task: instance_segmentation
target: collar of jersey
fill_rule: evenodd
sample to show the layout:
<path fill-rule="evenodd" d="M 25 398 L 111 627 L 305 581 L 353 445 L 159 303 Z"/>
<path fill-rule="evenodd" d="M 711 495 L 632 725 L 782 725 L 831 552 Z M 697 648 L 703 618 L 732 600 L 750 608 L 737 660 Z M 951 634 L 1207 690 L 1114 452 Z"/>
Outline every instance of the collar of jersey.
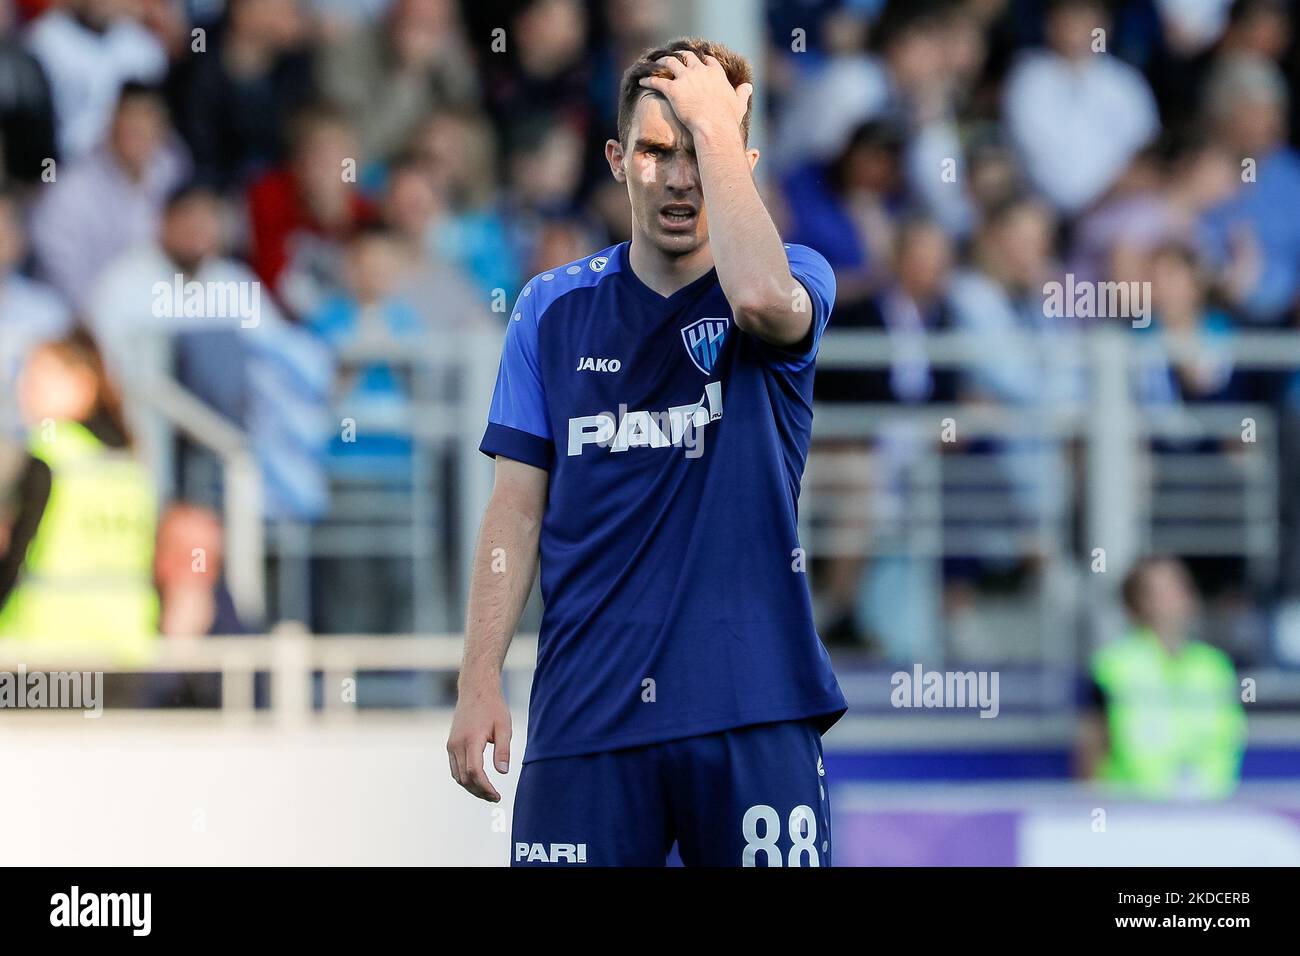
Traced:
<path fill-rule="evenodd" d="M 717 282 L 716 267 L 666 297 L 662 295 L 644 283 L 635 273 L 630 264 L 630 240 L 619 245 L 617 252 L 619 259 L 619 273 L 632 291 L 645 301 L 658 308 L 675 304 L 689 297 L 694 293 Z"/>

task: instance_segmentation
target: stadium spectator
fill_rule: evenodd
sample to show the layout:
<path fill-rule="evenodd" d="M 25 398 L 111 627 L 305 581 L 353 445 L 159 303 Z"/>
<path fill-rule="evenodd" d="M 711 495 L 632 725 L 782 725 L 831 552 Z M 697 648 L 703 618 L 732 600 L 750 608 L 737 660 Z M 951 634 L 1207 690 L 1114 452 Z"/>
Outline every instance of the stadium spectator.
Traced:
<path fill-rule="evenodd" d="M 1222 37 L 1215 52 L 1216 57 L 1244 55 L 1278 61 L 1286 51 L 1288 39 L 1291 33 L 1291 18 L 1286 0 L 1234 0 L 1230 4 L 1220 3 L 1220 12 L 1227 6 L 1227 21 L 1223 28 Z"/>
<path fill-rule="evenodd" d="M 855 130 L 874 118 L 897 120 L 897 116 L 884 116 L 890 96 L 890 82 L 884 63 L 867 48 L 867 35 L 870 24 L 864 12 L 850 9 L 828 11 L 822 19 L 826 48 L 823 56 L 791 58 L 797 72 L 777 115 L 770 152 L 773 163 L 782 172 L 810 164 L 825 163 L 841 152 Z M 899 42 L 897 50 L 917 49 L 917 55 L 900 59 L 900 63 L 919 62 L 917 73 L 937 74 L 941 69 L 937 43 L 928 42 L 926 31 L 913 31 L 919 40 L 911 47 Z"/>
<path fill-rule="evenodd" d="M 477 75 L 462 35 L 455 5 L 451 0 L 396 0 L 381 22 L 348 35 L 324 51 L 317 64 L 317 82 L 324 96 L 343 108 L 357 134 L 362 153 L 372 162 L 388 160 L 404 149 L 422 122 L 433 112 L 447 108 L 470 108 L 478 105 Z"/>
<path fill-rule="evenodd" d="M 1233 665 L 1225 653 L 1190 636 L 1200 605 L 1184 566 L 1172 558 L 1150 557 L 1139 560 L 1125 577 L 1121 593 L 1133 625 L 1125 635 L 1099 649 L 1091 659 L 1088 711 L 1078 735 L 1075 766 L 1080 775 L 1132 793 L 1158 798 L 1220 798 L 1229 795 L 1238 783 L 1245 740 L 1246 718 Z"/>
<path fill-rule="evenodd" d="M 967 134 L 969 142 L 965 153 L 968 172 L 964 184 L 977 221 L 981 224 L 987 220 L 991 211 L 1010 199 L 1027 192 L 1027 184 L 1020 165 L 999 124 L 986 121 L 972 125 Z"/>
<path fill-rule="evenodd" d="M 0 570 L 0 638 L 18 641 L 35 655 L 74 660 L 78 654 L 102 655 L 123 662 L 138 661 L 148 654 L 157 633 L 158 602 L 152 579 L 156 506 L 152 480 L 131 453 L 132 444 L 115 387 L 90 334 L 78 328 L 62 338 L 38 345 L 25 362 L 18 389 L 20 406 L 29 430 L 29 459 L 18 485 L 19 497 Z"/>
<path fill-rule="evenodd" d="M 378 225 L 361 230 L 350 240 L 345 261 L 344 290 L 327 297 L 317 312 L 307 318 L 307 325 L 336 352 L 354 344 L 402 349 L 417 346 L 425 337 L 416 306 L 396 293 L 409 264 L 410 250 L 393 229 Z M 399 419 L 410 396 L 405 367 L 383 360 L 345 367 L 336 385 L 339 406 L 346 418 L 355 420 L 357 426 L 346 435 L 336 435 L 331 448 L 331 466 L 336 472 L 380 479 L 409 478 L 411 440 L 381 424 Z"/>
<path fill-rule="evenodd" d="M 272 521 L 312 521 L 323 517 L 329 506 L 327 454 L 330 436 L 337 432 L 331 417 L 330 397 L 336 370 L 330 349 L 308 330 L 293 322 L 265 320 L 244 339 L 248 391 L 246 424 L 248 437 L 262 471 L 265 519 Z"/>
<path fill-rule="evenodd" d="M 22 274 L 20 270 L 26 257 L 27 237 L 17 196 L 0 192 L 0 394 L 8 396 L 13 393 L 20 367 L 30 349 L 40 342 L 60 337 L 71 329 L 71 315 L 66 305 L 51 288 Z M 0 425 L 18 425 L 16 421 Z"/>
<path fill-rule="evenodd" d="M 196 176 L 203 182 L 222 190 L 243 186 L 284 159 L 285 133 L 294 114 L 312 99 L 311 49 L 305 43 L 307 26 L 298 0 L 231 0 L 220 23 L 211 31 L 206 51 L 187 60 L 173 74 L 179 129 L 194 155 Z"/>
<path fill-rule="evenodd" d="M 397 361 L 351 360 L 338 354 L 340 373 L 335 385 L 336 403 L 343 425 L 330 446 L 330 471 L 335 477 L 409 495 L 414 481 L 414 449 L 407 430 L 413 412 L 411 366 Z M 386 227 L 372 227 L 358 233 L 349 243 L 345 273 L 346 291 L 327 299 L 308 324 L 336 354 L 351 346 L 370 346 L 406 353 L 430 342 L 416 307 L 397 293 L 411 252 L 398 233 Z M 398 632 L 410 629 L 410 575 L 407 561 L 384 554 L 369 553 L 319 561 L 318 616 L 329 628 L 349 633 Z"/>
<path fill-rule="evenodd" d="M 446 197 L 446 214 L 432 239 L 438 251 L 447 261 L 457 264 L 477 285 L 485 298 L 503 295 L 509 297 L 523 282 L 523 266 L 505 204 L 497 188 L 498 153 L 493 129 L 484 114 L 440 112 L 430 117 L 413 139 L 410 150 L 413 161 L 419 164 L 440 194 Z"/>
<path fill-rule="evenodd" d="M 953 254 L 951 239 L 936 222 L 916 218 L 903 223 L 895 238 L 888 284 L 877 295 L 837 316 L 838 326 L 884 331 L 891 341 L 893 358 L 888 367 L 845 370 L 819 369 L 813 391 L 818 401 L 889 403 L 915 406 L 956 400 L 956 380 L 949 370 L 931 367 L 925 352 L 924 341 L 928 333 L 952 328 L 952 314 L 946 299 Z M 872 456 L 864 463 L 861 448 L 851 441 L 825 447 L 826 460 L 839 459 L 840 487 L 847 491 L 845 509 L 837 518 L 837 525 L 845 531 L 856 530 L 864 540 L 879 533 L 867 524 L 887 525 L 897 518 L 897 508 L 919 450 L 914 429 L 900 422 L 880 431 Z M 897 599 L 862 607 L 864 561 L 855 556 L 839 556 L 827 562 L 827 625 L 820 631 L 828 644 L 852 645 L 879 640 L 893 659 L 902 659 L 916 648 L 912 631 L 917 606 L 906 607 L 915 595 L 905 588 L 892 590 Z M 897 573 L 901 565 L 886 558 L 870 570 L 876 579 Z M 858 505 L 871 501 L 875 512 L 864 517 Z M 900 571 L 905 576 L 916 570 L 909 565 Z"/>
<path fill-rule="evenodd" d="M 1043 284 L 1057 276 L 1054 245 L 1056 218 L 1044 203 L 1023 195 L 1010 197 L 988 211 L 972 252 L 970 263 L 953 278 L 950 299 L 957 327 L 974 335 L 982 348 L 971 369 L 963 377 L 963 391 L 968 400 L 1000 403 L 1026 410 L 1042 410 L 1083 398 L 1082 369 L 1073 364 L 1079 359 L 1078 329 L 1070 319 L 1045 316 Z"/>
<path fill-rule="evenodd" d="M 1098 30 L 1103 41 L 1109 20 L 1101 0 L 1052 0 L 1047 17 L 1048 49 L 1025 52 L 1007 79 L 1004 107 L 1008 132 L 1022 158 L 1030 181 L 1060 211 L 1073 216 L 1103 195 L 1139 150 L 1154 138 L 1160 126 L 1154 100 L 1143 74 L 1097 46 Z"/>
<path fill-rule="evenodd" d="M 130 7 L 119 0 L 67 0 L 42 14 L 28 29 L 25 41 L 48 75 L 54 94 L 58 147 L 65 161 L 79 159 L 99 145 L 109 127 L 123 86 L 129 83 L 159 84 L 169 66 L 164 45 L 130 13 Z"/>
<path fill-rule="evenodd" d="M 48 161 L 60 158 L 56 138 L 53 96 L 48 77 L 39 62 L 13 33 L 13 14 L 9 2 L 0 3 L 0 77 L 6 78 L 0 85 L 0 153 L 3 157 L 5 179 L 25 184 L 37 183 L 48 168 Z"/>
<path fill-rule="evenodd" d="M 247 634 L 223 580 L 224 536 L 218 516 L 209 509 L 179 500 L 168 505 L 159 521 L 153 574 L 160 598 L 160 634 L 165 638 L 180 639 Z M 222 695 L 222 675 L 209 673 L 163 673 L 134 676 L 131 697 L 154 707 L 220 707 Z M 265 675 L 256 675 L 255 699 L 260 707 L 266 696 Z"/>
<path fill-rule="evenodd" d="M 124 86 L 104 145 L 65 168 L 33 207 L 31 223 L 32 244 L 41 275 L 78 311 L 88 307 L 88 295 L 102 268 L 126 247 L 154 236 L 165 197 L 187 175 L 188 159 L 173 141 L 162 96 L 152 88 L 130 84 Z"/>
<path fill-rule="evenodd" d="M 839 329 L 858 328 L 887 332 L 895 342 L 894 359 L 886 369 L 826 370 L 817 373 L 815 396 L 820 400 L 836 402 L 889 402 L 914 403 L 955 400 L 955 381 L 948 371 L 930 366 L 921 345 L 927 333 L 951 328 L 953 317 L 946 297 L 954 256 L 951 237 L 934 221 L 916 217 L 902 223 L 894 238 L 887 284 L 857 309 L 842 309 L 836 318 Z"/>
<path fill-rule="evenodd" d="M 883 121 L 868 121 L 853 133 L 842 152 L 825 164 L 811 163 L 798 167 L 782 179 L 785 226 L 784 236 L 788 241 L 826 250 L 825 254 L 836 275 L 839 313 L 854 309 L 876 291 L 889 274 L 896 224 L 903 207 L 901 157 L 903 132 Z"/>
<path fill-rule="evenodd" d="M 1086 372 L 1082 360 L 1084 321 L 1048 314 L 1045 304 L 1045 283 L 1057 275 L 1054 241 L 1056 218 L 1044 202 L 1022 195 L 1007 198 L 987 211 L 968 266 L 953 279 L 950 301 L 957 327 L 978 343 L 977 351 L 961 373 L 960 393 L 965 404 L 1009 411 L 1025 434 L 1008 433 L 974 440 L 963 449 L 970 455 L 987 456 L 994 478 L 965 486 L 1000 503 L 988 510 L 1001 516 L 995 533 L 1007 544 L 983 556 L 966 555 L 951 572 L 953 577 L 1013 576 L 1034 567 L 1052 546 L 1037 530 L 1063 521 L 1069 495 L 1066 444 L 1054 431 L 1058 417 L 1081 406 L 1087 394 Z"/>
<path fill-rule="evenodd" d="M 595 64 L 591 98 L 603 127 L 599 132 L 614 126 L 617 120 L 618 85 L 623 72 L 644 50 L 654 47 L 669 31 L 670 4 L 665 0 L 604 0 L 600 5 L 605 35 L 594 51 Z"/>
<path fill-rule="evenodd" d="M 1147 412 L 1179 407 L 1183 404 L 1231 399 L 1233 368 L 1230 351 L 1233 329 L 1228 314 L 1206 302 L 1207 280 L 1196 253 L 1183 243 L 1169 242 L 1151 252 L 1139 274 L 1151 276 L 1153 313 L 1150 325 L 1137 331 L 1145 359 L 1136 372 L 1136 396 Z"/>
<path fill-rule="evenodd" d="M 489 326 L 487 302 L 458 265 L 446 258 L 441 248 L 440 236 L 447 227 L 448 203 L 446 195 L 418 162 L 404 158 L 391 169 L 383 204 L 383 220 L 394 229 L 406 246 L 409 267 L 397 285 L 397 295 L 418 310 L 421 325 L 432 334 L 445 337 L 465 331 Z"/>
<path fill-rule="evenodd" d="M 356 187 L 356 173 L 361 162 L 354 130 L 339 111 L 328 106 L 313 105 L 300 112 L 293 121 L 290 155 L 287 164 L 263 175 L 247 191 L 251 243 L 250 258 L 255 271 L 295 319 L 313 313 L 331 291 L 338 288 L 343 246 L 359 225 L 374 218 L 374 209 Z"/>
<path fill-rule="evenodd" d="M 179 187 L 168 197 L 157 235 L 128 250 L 105 267 L 90 296 L 89 322 L 98 339 L 106 343 L 111 362 L 119 369 L 141 369 L 142 351 L 159 338 L 167 347 L 159 358 L 164 370 L 177 372 L 180 383 L 236 424 L 244 423 L 247 386 L 239 329 L 254 329 L 262 320 L 273 321 L 279 317 L 274 302 L 261 296 L 256 277 L 244 263 L 223 256 L 223 209 L 219 196 L 207 187 L 193 181 Z"/>
<path fill-rule="evenodd" d="M 577 130 L 553 116 L 542 115 L 529 122 L 520 122 L 515 134 L 515 147 L 507 157 L 507 211 L 510 217 L 511 240 L 523 258 L 524 274 L 531 274 L 573 260 L 554 257 L 583 244 L 579 234 L 593 222 L 585 208 L 577 202 L 584 163 L 582 138 Z"/>
<path fill-rule="evenodd" d="M 167 507 L 159 521 L 154 566 L 154 575 L 160 598 L 160 633 L 167 637 L 196 637 L 208 635 L 233 635 L 247 632 L 223 580 L 224 552 L 224 535 L 218 516 L 209 509 L 184 502 L 174 502 Z"/>
<path fill-rule="evenodd" d="M 1204 213 L 1231 197 L 1238 183 L 1237 170 L 1233 155 L 1213 140 L 1188 137 L 1170 144 L 1161 157 L 1148 160 L 1153 167 L 1140 187 L 1113 195 L 1080 220 L 1071 249 L 1071 269 L 1077 280 L 1100 281 L 1140 281 L 1150 253 L 1160 245 L 1175 241 L 1204 252 L 1208 242 L 1202 221 Z"/>
<path fill-rule="evenodd" d="M 1208 212 L 1205 218 L 1212 264 L 1225 272 L 1224 290 L 1241 318 L 1253 324 L 1276 325 L 1287 322 L 1300 290 L 1300 221 L 1288 212 L 1300 202 L 1300 155 L 1287 142 L 1287 114 L 1289 94 L 1283 77 L 1275 65 L 1256 57 L 1234 57 L 1225 62 L 1207 83 L 1205 117 L 1217 140 L 1238 159 L 1241 181 L 1234 196 Z"/>
<path fill-rule="evenodd" d="M 482 63 L 486 77 L 484 87 L 485 103 L 497 127 L 507 152 L 518 150 L 517 135 L 521 121 L 526 129 L 537 116 L 554 116 L 584 142 L 595 120 L 590 96 L 593 67 L 586 53 L 589 38 L 586 14 L 579 0 L 526 0 L 518 6 L 506 30 L 509 40 L 503 53 L 484 57 Z"/>
<path fill-rule="evenodd" d="M 326 508 L 323 449 L 330 429 L 326 412 L 333 361 L 311 333 L 290 326 L 248 265 L 225 255 L 221 201 L 203 184 L 194 181 L 177 189 L 169 199 L 157 237 L 127 251 L 106 268 L 92 296 L 89 317 L 96 331 L 114 345 L 109 351 L 119 367 L 141 373 L 152 365 L 155 371 L 170 371 L 190 392 L 233 423 L 247 430 L 267 481 L 267 517 L 312 517 Z M 184 442 L 181 449 L 188 455 L 193 447 Z"/>

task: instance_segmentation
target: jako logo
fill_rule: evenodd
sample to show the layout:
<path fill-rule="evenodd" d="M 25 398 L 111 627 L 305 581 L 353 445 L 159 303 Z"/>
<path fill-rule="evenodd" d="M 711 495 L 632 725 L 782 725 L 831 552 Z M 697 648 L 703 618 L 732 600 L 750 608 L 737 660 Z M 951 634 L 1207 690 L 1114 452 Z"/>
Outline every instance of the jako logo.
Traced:
<path fill-rule="evenodd" d="M 704 395 L 695 404 L 671 407 L 666 412 L 629 411 L 622 405 L 618 415 L 608 412 L 569 419 L 567 456 L 580 456 L 589 443 L 607 447 L 613 452 L 622 452 L 634 447 L 662 448 L 676 446 L 686 447 L 689 457 L 699 457 L 690 453 L 699 447 L 698 429 L 722 416 L 722 390 L 720 381 L 706 384 Z"/>
<path fill-rule="evenodd" d="M 576 371 L 618 372 L 621 368 L 621 363 L 620 359 L 596 358 L 584 356 L 579 358 Z"/>
<path fill-rule="evenodd" d="M 575 844 L 559 843 L 549 844 L 517 842 L 515 848 L 515 861 L 561 863 L 587 863 L 587 847 L 585 843 Z"/>
<path fill-rule="evenodd" d="M 50 925 L 57 927 L 132 927 L 134 936 L 149 936 L 151 929 L 151 893 L 106 893 L 81 895 L 78 886 L 72 885 L 70 893 L 57 893 L 51 897 Z"/>

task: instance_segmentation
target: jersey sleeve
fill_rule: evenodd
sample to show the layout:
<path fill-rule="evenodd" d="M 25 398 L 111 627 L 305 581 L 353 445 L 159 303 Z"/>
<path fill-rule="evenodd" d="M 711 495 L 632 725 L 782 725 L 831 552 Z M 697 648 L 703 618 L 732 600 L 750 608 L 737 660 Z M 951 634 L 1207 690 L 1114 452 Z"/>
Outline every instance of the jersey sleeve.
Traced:
<path fill-rule="evenodd" d="M 797 244 L 786 244 L 785 249 L 790 270 L 794 279 L 800 283 L 807 295 L 807 306 L 812 312 L 812 322 L 807 334 L 802 340 L 785 347 L 764 343 L 762 350 L 768 357 L 773 366 L 789 372 L 797 372 L 815 361 L 822 336 L 829 321 L 836 294 L 836 282 L 832 268 L 822 255 L 809 247 Z"/>
<path fill-rule="evenodd" d="M 491 457 L 501 456 L 549 470 L 554 460 L 554 444 L 548 418 L 545 392 L 539 357 L 539 324 L 530 285 L 517 300 L 508 325 L 486 429 L 479 449 Z"/>

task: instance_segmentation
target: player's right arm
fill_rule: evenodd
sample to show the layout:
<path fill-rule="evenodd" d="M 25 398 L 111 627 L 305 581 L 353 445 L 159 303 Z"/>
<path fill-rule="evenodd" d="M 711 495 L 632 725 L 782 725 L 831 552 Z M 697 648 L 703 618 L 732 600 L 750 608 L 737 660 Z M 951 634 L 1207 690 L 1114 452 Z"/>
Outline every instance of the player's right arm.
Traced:
<path fill-rule="evenodd" d="M 488 743 L 493 744 L 493 763 L 500 773 L 508 772 L 511 734 L 511 718 L 502 693 L 501 672 L 506 653 L 530 593 L 538 565 L 540 530 L 547 497 L 549 474 L 547 470 L 499 455 L 496 459 L 495 485 L 480 529 L 469 590 L 464 657 L 458 681 L 458 699 L 447 746 L 452 776 L 473 795 L 496 803 L 502 799 L 484 771 L 484 753 Z"/>

